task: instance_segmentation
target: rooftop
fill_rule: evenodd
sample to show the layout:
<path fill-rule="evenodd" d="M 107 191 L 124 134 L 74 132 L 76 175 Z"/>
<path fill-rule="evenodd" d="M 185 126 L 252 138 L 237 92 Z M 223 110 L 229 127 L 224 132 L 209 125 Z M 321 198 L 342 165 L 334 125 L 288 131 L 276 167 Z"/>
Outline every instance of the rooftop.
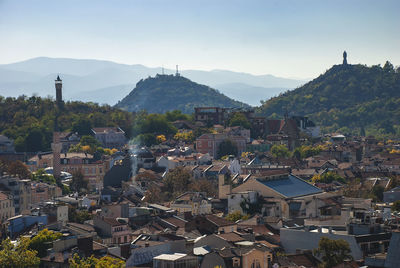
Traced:
<path fill-rule="evenodd" d="M 259 182 L 286 197 L 289 198 L 314 194 L 320 193 L 324 192 L 322 190 L 310 184 L 303 180 L 292 175 L 288 175 L 287 177 L 267 180 L 263 179 L 257 179 Z"/>

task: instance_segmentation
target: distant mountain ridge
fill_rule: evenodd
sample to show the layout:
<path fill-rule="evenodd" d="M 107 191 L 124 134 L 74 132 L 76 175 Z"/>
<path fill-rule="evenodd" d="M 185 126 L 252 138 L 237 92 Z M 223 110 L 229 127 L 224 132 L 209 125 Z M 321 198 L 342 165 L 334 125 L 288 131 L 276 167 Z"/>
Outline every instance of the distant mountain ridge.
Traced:
<path fill-rule="evenodd" d="M 352 134 L 359 134 L 364 132 L 368 135 L 393 134 L 400 136 L 400 67 L 396 71 L 389 61 L 382 67 L 378 65 L 369 67 L 364 65 L 335 65 L 320 76 L 301 87 L 292 90 L 266 101 L 262 106 L 258 108 L 258 112 L 266 116 L 277 115 L 283 116 L 286 111 L 299 115 L 308 116 L 319 125 L 323 126 L 327 131 L 337 131 Z"/>
<path fill-rule="evenodd" d="M 180 110 L 184 113 L 190 114 L 194 112 L 194 107 L 204 107 L 211 106 L 235 108 L 245 108 L 249 107 L 248 105 L 234 100 L 205 85 L 198 84 L 182 76 L 170 75 L 158 75 L 139 81 L 136 86 L 128 95 L 114 106 L 131 112 L 135 112 L 145 110 L 150 113 L 164 113 L 167 111 Z"/>
<path fill-rule="evenodd" d="M 101 60 L 57 58 L 39 57 L 15 63 L 0 65 L 0 95 L 7 96 L 31 95 L 35 93 L 41 96 L 54 95 L 54 86 L 52 82 L 59 73 L 63 81 L 63 94 L 66 99 L 89 101 L 113 105 L 127 94 L 127 85 L 133 88 L 140 79 L 162 73 L 162 67 L 152 68 L 140 64 L 130 65 Z M 269 88 L 281 88 L 285 90 L 296 87 L 304 83 L 304 81 L 292 79 L 281 78 L 270 75 L 256 75 L 220 70 L 207 71 L 195 70 L 185 70 L 180 73 L 195 82 L 213 87 L 226 95 L 247 103 L 258 104 L 259 100 L 271 97 L 276 95 L 275 91 L 270 93 Z M 242 89 L 248 92 L 248 96 L 234 93 L 235 89 L 229 88 L 230 84 L 241 84 Z M 174 70 L 164 69 L 166 74 L 173 74 Z M 111 91 L 113 96 L 109 98 Z M 254 100 L 258 96 L 258 100 Z"/>

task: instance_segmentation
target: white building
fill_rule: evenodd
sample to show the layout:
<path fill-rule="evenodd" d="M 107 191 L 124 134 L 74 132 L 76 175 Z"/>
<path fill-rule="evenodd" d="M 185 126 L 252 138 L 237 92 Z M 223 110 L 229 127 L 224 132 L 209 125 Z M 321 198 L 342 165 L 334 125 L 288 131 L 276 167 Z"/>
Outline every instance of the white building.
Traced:
<path fill-rule="evenodd" d="M 232 193 L 228 194 L 228 212 L 230 213 L 235 211 L 239 211 L 242 214 L 247 214 L 243 210 L 241 206 L 242 203 L 247 202 L 251 204 L 253 204 L 257 202 L 258 197 L 258 193 L 255 191 L 244 191 L 242 192 Z"/>

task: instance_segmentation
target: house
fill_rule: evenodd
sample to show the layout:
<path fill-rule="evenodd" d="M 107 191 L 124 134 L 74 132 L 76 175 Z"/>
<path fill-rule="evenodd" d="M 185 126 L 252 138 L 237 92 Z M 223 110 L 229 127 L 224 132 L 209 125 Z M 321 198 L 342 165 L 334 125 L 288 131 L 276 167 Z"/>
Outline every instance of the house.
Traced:
<path fill-rule="evenodd" d="M 132 161 L 129 155 L 128 155 L 123 158 L 123 159 L 116 162 L 114 164 L 106 173 L 104 177 L 103 183 L 104 187 L 109 187 L 107 186 L 121 188 L 122 183 L 123 181 L 127 181 L 131 178 L 132 174 Z"/>
<path fill-rule="evenodd" d="M 254 203 L 258 202 L 258 193 L 255 191 L 242 191 L 244 192 L 240 192 L 232 193 L 228 194 L 228 199 L 227 197 L 228 203 L 228 213 L 234 212 L 235 211 L 239 211 L 242 215 L 248 214 L 244 211 L 242 206 L 247 202 L 250 204 L 254 204 Z"/>
<path fill-rule="evenodd" d="M 246 144 L 247 138 L 242 136 L 232 135 L 227 134 L 223 133 L 219 133 L 217 134 L 204 134 L 196 139 L 196 148 L 197 152 L 204 154 L 208 153 L 211 156 L 215 158 L 218 156 L 219 148 L 220 144 L 225 140 L 230 139 L 236 146 L 238 151 L 238 155 L 239 155 L 246 150 Z"/>
<path fill-rule="evenodd" d="M 153 258 L 162 254 L 187 253 L 186 245 L 186 241 L 184 237 L 177 236 L 172 234 L 163 234 L 153 235 L 145 234 L 141 234 L 132 241 L 131 246 L 131 253 L 130 257 L 126 261 L 126 267 L 132 268 L 141 265 L 147 264 L 146 268 L 147 267 L 151 267 L 151 263 L 153 262 Z"/>
<path fill-rule="evenodd" d="M 7 137 L 3 135 L 0 135 L 0 153 L 11 153 L 15 152 L 13 140 L 12 140 Z"/>
<path fill-rule="evenodd" d="M 315 125 L 313 121 L 309 120 L 308 117 L 300 116 L 292 116 L 291 119 L 293 119 L 296 123 L 297 127 L 303 132 L 314 138 L 320 137 L 320 127 Z"/>
<path fill-rule="evenodd" d="M 50 185 L 46 183 L 38 182 L 32 182 L 31 185 L 31 203 L 34 204 L 47 201 L 53 199 L 53 198 L 62 196 L 62 192 L 61 188 L 55 185 Z"/>
<path fill-rule="evenodd" d="M 272 250 L 266 246 L 262 244 L 248 241 L 244 241 L 235 243 L 236 247 L 226 248 L 218 251 L 219 255 L 225 260 L 227 267 L 253 268 L 268 268 L 272 267 L 273 255 Z"/>
<path fill-rule="evenodd" d="M 60 166 L 61 170 L 72 174 L 81 171 L 84 177 L 88 182 L 88 187 L 92 190 L 99 189 L 103 188 L 103 178 L 109 168 L 110 162 L 110 158 L 104 156 L 100 159 L 95 158 L 94 155 L 89 154 L 85 153 L 64 153 L 60 154 Z M 41 168 L 45 168 L 53 166 L 53 154 L 51 153 L 49 154 L 38 154 L 30 158 L 27 163 L 28 167 L 31 171 L 35 171 Z"/>
<path fill-rule="evenodd" d="M 290 174 L 283 173 L 273 176 L 251 177 L 242 184 L 232 189 L 232 193 L 236 193 L 248 191 L 256 191 L 261 196 L 269 199 L 271 198 L 280 200 L 280 215 L 288 219 L 293 211 L 299 211 L 304 203 L 303 199 L 307 196 L 312 196 L 323 192 L 322 190 Z M 292 200 L 296 198 L 299 200 Z"/>
<path fill-rule="evenodd" d="M 64 153 L 68 152 L 69 148 L 73 145 L 79 144 L 80 138 L 77 132 L 61 132 L 59 135 L 59 142 L 60 142 L 62 146 L 61 148 L 61 152 Z"/>
<path fill-rule="evenodd" d="M 98 233 L 102 239 L 104 244 L 108 245 L 115 244 L 127 243 L 131 242 L 131 231 L 126 220 L 122 218 L 115 218 L 107 217 L 96 215 L 93 220 L 94 226 Z"/>
<path fill-rule="evenodd" d="M 54 228 L 60 228 L 64 226 L 65 226 L 68 221 L 68 206 L 66 205 L 61 205 L 61 203 L 55 202 L 47 202 L 39 204 L 37 208 L 33 209 L 34 210 L 38 211 L 37 215 L 46 215 L 47 217 L 47 224 L 54 226 Z"/>
<path fill-rule="evenodd" d="M 13 197 L 9 194 L 7 192 L 1 191 L 0 192 L 0 223 L 4 223 L 8 218 L 14 217 L 15 213 Z"/>
<path fill-rule="evenodd" d="M 8 190 L 13 197 L 14 206 L 16 215 L 26 212 L 30 211 L 31 201 L 31 180 L 23 180 L 13 176 L 8 175 L 0 176 L 0 183 L 3 187 Z"/>
<path fill-rule="evenodd" d="M 180 213 L 189 212 L 193 215 L 206 214 L 210 214 L 211 212 L 211 202 L 206 198 L 206 194 L 205 193 L 195 192 L 187 192 L 177 197 L 171 204 L 171 209 L 173 209 L 179 212 Z"/>
<path fill-rule="evenodd" d="M 196 107 L 195 110 L 195 116 L 194 114 L 195 121 L 202 122 L 206 125 L 213 125 L 217 124 L 224 125 L 228 117 L 228 109 L 226 108 L 214 107 Z"/>
<path fill-rule="evenodd" d="M 400 186 L 399 186 L 383 193 L 383 201 L 386 203 L 391 203 L 400 200 Z"/>
<path fill-rule="evenodd" d="M 134 151 L 133 156 L 136 162 L 137 167 L 138 169 L 141 168 L 150 169 L 154 167 L 156 162 L 156 159 L 152 153 L 147 148 L 143 147 L 135 150 Z"/>
<path fill-rule="evenodd" d="M 190 232 L 191 231 L 197 229 L 200 233 L 204 234 L 223 233 L 227 233 L 237 231 L 237 224 L 225 219 L 212 214 L 206 215 L 198 215 L 194 217 L 187 222 L 185 226 L 185 230 Z"/>
<path fill-rule="evenodd" d="M 275 120 L 271 119 L 267 120 L 266 129 L 266 135 L 268 141 L 274 144 L 285 144 L 291 151 L 299 145 L 300 132 L 298 127 L 296 121 L 285 116 L 285 119 L 281 120 Z"/>
<path fill-rule="evenodd" d="M 174 253 L 172 254 L 162 254 L 153 258 L 153 267 L 156 268 L 178 268 L 182 267 L 189 268 L 197 268 L 199 265 L 199 261 L 197 257 L 182 253 Z"/>
<path fill-rule="evenodd" d="M 117 127 L 103 127 L 99 128 L 92 128 L 92 134 L 93 132 L 95 138 L 101 143 L 103 147 L 113 149 L 111 148 L 115 148 L 119 149 L 125 145 L 127 140 L 125 136 L 125 133 L 121 128 Z"/>

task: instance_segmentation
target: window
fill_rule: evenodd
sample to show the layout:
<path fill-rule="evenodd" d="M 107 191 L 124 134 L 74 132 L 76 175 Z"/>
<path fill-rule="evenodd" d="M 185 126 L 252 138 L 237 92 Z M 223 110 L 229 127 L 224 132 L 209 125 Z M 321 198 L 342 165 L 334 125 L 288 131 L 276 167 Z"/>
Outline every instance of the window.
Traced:
<path fill-rule="evenodd" d="M 254 260 L 252 264 L 251 263 L 251 268 L 261 268 L 261 266 L 259 260 Z"/>

